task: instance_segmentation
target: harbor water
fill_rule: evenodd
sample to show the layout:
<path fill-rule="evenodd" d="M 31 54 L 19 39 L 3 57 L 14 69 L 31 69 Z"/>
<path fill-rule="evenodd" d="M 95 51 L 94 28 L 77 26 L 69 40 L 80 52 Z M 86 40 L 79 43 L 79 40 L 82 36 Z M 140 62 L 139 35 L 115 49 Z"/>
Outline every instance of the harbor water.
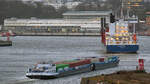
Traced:
<path fill-rule="evenodd" d="M 113 73 L 113 72 L 121 70 L 135 70 L 137 65 L 138 65 L 138 59 L 141 58 L 145 59 L 145 68 L 147 72 L 150 72 L 150 37 L 146 36 L 140 36 L 139 38 L 140 50 L 136 53 L 130 53 L 126 54 L 120 53 L 116 54 L 112 53 L 106 53 L 105 48 L 101 43 L 101 41 L 100 37 L 88 37 L 82 36 L 84 37 L 75 36 L 71 37 L 67 36 L 68 37 L 58 36 L 18 36 L 16 37 L 12 37 L 11 39 L 13 42 L 13 46 L 5 47 L 0 47 L 0 84 L 80 84 L 80 81 L 82 77 L 94 76 L 96 75 Z M 103 56 L 119 56 L 120 58 L 120 63 L 118 67 L 113 68 L 104 70 L 100 70 L 92 72 L 79 74 L 60 78 L 47 80 L 41 80 L 29 79 L 25 77 L 25 74 L 29 67 L 30 67 L 38 62 L 45 61 L 53 61 L 68 60 L 76 58 L 93 57 L 100 57 Z M 1 38 L 4 39 L 6 38 Z"/>

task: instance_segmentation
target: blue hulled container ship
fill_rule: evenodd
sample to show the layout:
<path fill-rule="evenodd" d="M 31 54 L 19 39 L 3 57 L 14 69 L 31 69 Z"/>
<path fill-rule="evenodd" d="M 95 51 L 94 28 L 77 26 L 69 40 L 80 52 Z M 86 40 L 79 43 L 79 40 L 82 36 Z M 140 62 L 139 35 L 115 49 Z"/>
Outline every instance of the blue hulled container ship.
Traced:
<path fill-rule="evenodd" d="M 102 42 L 105 46 L 106 47 L 106 51 L 112 53 L 136 53 L 139 49 L 139 45 L 137 41 L 137 36 L 135 32 L 135 24 L 132 23 L 136 23 L 138 19 L 136 18 L 131 18 L 125 21 L 124 19 L 121 19 L 117 21 L 111 21 L 108 25 L 108 27 L 105 27 L 103 24 L 105 24 L 105 22 L 100 23 L 102 24 L 102 29 L 101 31 L 103 32 L 101 32 L 102 36 Z M 133 27 L 132 29 L 134 29 L 132 34 L 130 31 L 129 33 L 129 26 L 130 24 L 132 28 Z M 102 19 L 102 21 L 106 21 L 104 20 Z M 112 20 L 112 15 L 111 18 Z M 131 20 L 133 21 L 130 21 Z"/>

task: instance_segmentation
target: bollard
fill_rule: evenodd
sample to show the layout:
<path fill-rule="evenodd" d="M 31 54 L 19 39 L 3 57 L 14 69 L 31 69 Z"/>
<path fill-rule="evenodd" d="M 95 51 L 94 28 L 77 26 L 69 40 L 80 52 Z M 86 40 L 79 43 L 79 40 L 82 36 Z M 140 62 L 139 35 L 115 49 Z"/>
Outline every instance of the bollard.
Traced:
<path fill-rule="evenodd" d="M 120 84 L 120 81 L 118 79 L 117 84 Z"/>

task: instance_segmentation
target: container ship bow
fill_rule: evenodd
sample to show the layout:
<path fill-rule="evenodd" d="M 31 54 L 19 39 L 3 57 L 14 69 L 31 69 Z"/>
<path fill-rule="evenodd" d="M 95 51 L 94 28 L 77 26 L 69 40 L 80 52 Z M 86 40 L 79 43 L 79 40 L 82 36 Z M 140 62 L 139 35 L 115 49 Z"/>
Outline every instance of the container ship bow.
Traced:
<path fill-rule="evenodd" d="M 139 20 L 136 18 L 127 18 L 127 20 L 123 19 L 121 19 L 117 21 L 115 21 L 115 19 L 113 15 L 111 13 L 110 15 L 110 22 L 106 28 L 105 24 L 106 26 L 105 22 L 105 18 L 102 18 L 101 21 L 101 25 L 102 27 L 101 32 L 102 42 L 105 46 L 106 47 L 106 51 L 112 53 L 136 53 L 139 49 L 139 45 L 137 41 L 137 36 L 135 32 L 135 24 L 132 23 L 135 23 Z M 134 32 L 129 32 L 129 27 L 132 27 L 133 31 Z"/>

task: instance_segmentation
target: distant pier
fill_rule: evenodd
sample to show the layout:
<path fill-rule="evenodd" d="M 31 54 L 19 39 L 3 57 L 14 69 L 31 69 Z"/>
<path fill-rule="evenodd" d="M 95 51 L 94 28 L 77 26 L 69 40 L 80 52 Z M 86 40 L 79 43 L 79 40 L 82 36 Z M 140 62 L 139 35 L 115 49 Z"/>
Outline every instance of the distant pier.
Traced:
<path fill-rule="evenodd" d="M 12 41 L 6 41 L 0 40 L 0 46 L 12 46 Z"/>

